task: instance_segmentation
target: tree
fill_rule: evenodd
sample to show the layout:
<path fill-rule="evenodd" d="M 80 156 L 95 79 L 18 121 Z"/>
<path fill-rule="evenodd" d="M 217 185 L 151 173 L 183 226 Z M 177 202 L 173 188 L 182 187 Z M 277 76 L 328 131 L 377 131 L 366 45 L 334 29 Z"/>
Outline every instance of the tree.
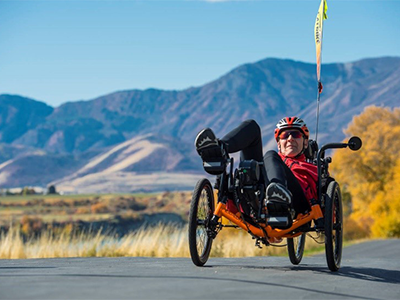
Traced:
<path fill-rule="evenodd" d="M 21 192 L 22 195 L 24 196 L 28 195 L 32 195 L 36 194 L 36 193 L 34 189 L 29 187 L 24 187 Z"/>
<path fill-rule="evenodd" d="M 393 180 L 387 182 L 384 190 L 377 195 L 370 205 L 371 211 L 375 213 L 377 217 L 371 229 L 373 236 L 378 237 L 400 237 L 400 159 L 398 159 L 396 164 L 394 173 Z"/>
<path fill-rule="evenodd" d="M 360 137 L 363 142 L 363 146 L 360 151 L 356 152 L 348 151 L 336 151 L 333 157 L 332 173 L 338 181 L 351 195 L 351 206 L 352 210 L 351 217 L 356 220 L 361 225 L 370 229 L 375 228 L 375 224 L 385 213 L 394 216 L 395 213 L 387 210 L 384 206 L 385 201 L 392 201 L 392 196 L 388 191 L 389 187 L 393 184 L 395 174 L 400 172 L 396 167 L 398 158 L 400 153 L 400 109 L 395 109 L 392 111 L 388 108 L 371 106 L 366 108 L 362 114 L 353 118 L 352 122 L 346 130 L 345 133 L 350 136 L 355 135 Z M 373 229 L 373 235 L 378 234 L 378 229 Z"/>
<path fill-rule="evenodd" d="M 57 192 L 56 191 L 56 187 L 54 185 L 50 185 L 48 188 L 47 194 L 56 194 Z"/>

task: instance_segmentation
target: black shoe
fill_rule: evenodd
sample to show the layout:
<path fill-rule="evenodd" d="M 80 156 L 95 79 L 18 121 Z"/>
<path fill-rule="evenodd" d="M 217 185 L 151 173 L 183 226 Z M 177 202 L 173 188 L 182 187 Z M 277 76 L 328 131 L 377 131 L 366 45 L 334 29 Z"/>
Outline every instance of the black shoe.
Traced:
<path fill-rule="evenodd" d="M 198 153 L 201 157 L 203 161 L 203 166 L 206 172 L 213 175 L 218 175 L 223 173 L 226 167 L 226 152 L 223 143 L 216 138 L 214 133 L 210 128 L 206 128 L 199 132 L 195 140 L 195 146 Z"/>
<path fill-rule="evenodd" d="M 266 190 L 266 191 L 267 200 L 274 200 L 279 202 L 283 202 L 289 204 L 291 203 L 291 199 L 292 197 L 291 193 L 286 187 L 281 184 L 272 182 L 274 183 L 269 184 Z"/>
<path fill-rule="evenodd" d="M 201 149 L 205 149 L 211 146 L 219 146 L 218 141 L 213 131 L 209 128 L 204 128 L 206 129 L 201 130 L 196 137 L 195 141 L 195 145 L 196 149 L 200 154 Z"/>
<path fill-rule="evenodd" d="M 205 128 L 197 134 L 195 141 L 195 146 L 198 153 L 202 158 L 204 162 L 211 158 L 213 160 L 220 159 L 224 158 L 224 149 L 221 142 L 217 139 L 213 131 L 209 128 Z"/>
<path fill-rule="evenodd" d="M 272 183 L 268 185 L 266 191 L 266 195 L 267 199 L 266 204 L 268 214 L 287 214 L 289 211 L 292 197 L 291 193 L 287 188 L 282 185 L 278 183 Z"/>

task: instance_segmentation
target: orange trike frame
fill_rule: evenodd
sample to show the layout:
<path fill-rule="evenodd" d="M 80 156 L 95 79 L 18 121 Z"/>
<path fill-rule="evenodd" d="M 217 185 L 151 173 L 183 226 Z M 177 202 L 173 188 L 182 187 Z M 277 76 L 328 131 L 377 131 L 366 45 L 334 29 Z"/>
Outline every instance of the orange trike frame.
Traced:
<path fill-rule="evenodd" d="M 294 230 L 307 223 L 313 220 L 323 219 L 323 214 L 321 208 L 319 204 L 312 205 L 310 212 L 305 214 L 299 214 L 295 220 L 290 228 L 284 229 L 280 229 L 272 228 L 269 224 L 259 223 L 257 224 L 261 227 L 257 227 L 244 220 L 228 210 L 225 203 L 219 202 L 214 212 L 214 216 L 220 217 L 224 217 L 230 221 L 243 229 L 247 231 L 248 230 L 255 236 L 269 240 L 272 242 L 277 239 L 284 238 L 292 238 L 298 236 L 302 234 L 302 232 L 298 232 L 294 233 Z"/>
<path fill-rule="evenodd" d="M 322 178 L 321 171 L 322 167 L 321 163 L 325 150 L 329 149 L 350 147 L 349 148 L 354 151 L 359 150 L 363 142 L 357 137 L 351 137 L 348 143 L 333 143 L 327 144 L 321 147 L 316 156 L 317 161 L 318 179 L 318 197 L 319 201 L 312 203 L 311 211 L 305 214 L 299 214 L 292 224 L 291 228 L 284 229 L 272 228 L 268 223 L 260 222 L 257 223 L 258 227 L 253 225 L 238 216 L 227 209 L 225 201 L 220 201 L 224 193 L 218 195 L 218 199 L 217 206 L 214 212 L 214 217 L 220 218 L 224 217 L 238 226 L 252 234 L 253 236 L 273 242 L 282 238 L 291 238 L 296 237 L 304 233 L 300 230 L 296 232 L 295 230 L 301 226 L 306 224 L 313 220 L 317 223 L 321 224 L 323 220 L 324 216 L 319 202 L 322 198 Z M 230 174 L 232 174 L 233 168 L 233 157 L 230 163 Z M 227 176 L 223 172 L 222 177 Z M 326 164 L 327 164 L 331 161 L 329 160 Z"/>

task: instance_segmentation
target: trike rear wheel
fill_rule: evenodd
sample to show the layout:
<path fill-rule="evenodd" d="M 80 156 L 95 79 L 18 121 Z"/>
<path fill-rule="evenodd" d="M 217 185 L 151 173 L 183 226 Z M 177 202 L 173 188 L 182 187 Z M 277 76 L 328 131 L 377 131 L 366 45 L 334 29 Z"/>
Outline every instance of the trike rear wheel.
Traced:
<path fill-rule="evenodd" d="M 294 238 L 288 238 L 287 241 L 287 247 L 290 260 L 292 264 L 297 265 L 301 262 L 303 256 L 305 244 L 306 236 L 306 234 L 304 233 Z"/>
<path fill-rule="evenodd" d="M 189 245 L 191 257 L 194 264 L 198 266 L 203 266 L 208 260 L 210 253 L 213 239 L 208 235 L 207 231 L 215 208 L 213 190 L 210 181 L 207 179 L 203 179 L 198 181 L 193 193 L 191 203 L 189 214 Z"/>
<path fill-rule="evenodd" d="M 338 183 L 334 181 L 329 183 L 326 194 L 325 207 L 325 243 L 326 257 L 328 266 L 331 271 L 337 271 L 340 267 L 342 253 L 343 231 L 343 223 L 342 200 L 340 189 Z"/>

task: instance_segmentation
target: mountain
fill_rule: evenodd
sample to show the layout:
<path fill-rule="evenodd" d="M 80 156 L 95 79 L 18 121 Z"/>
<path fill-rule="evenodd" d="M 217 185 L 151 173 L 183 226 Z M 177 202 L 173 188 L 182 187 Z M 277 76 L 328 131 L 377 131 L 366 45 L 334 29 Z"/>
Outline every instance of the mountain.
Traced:
<path fill-rule="evenodd" d="M 138 136 L 119 144 L 96 157 L 70 175 L 50 183 L 57 186 L 61 185 L 64 191 L 94 191 L 104 193 L 111 193 L 116 191 L 154 191 L 176 189 L 187 189 L 188 186 L 194 186 L 199 177 L 198 173 L 201 162 L 200 158 L 187 155 L 190 149 L 185 149 L 186 145 L 178 147 L 175 140 L 171 138 L 150 135 Z"/>
<path fill-rule="evenodd" d="M 180 91 L 167 91 L 155 89 L 120 91 L 87 101 L 69 102 L 55 108 L 34 100 L 10 95 L 0 95 L 0 186 L 31 185 L 31 179 L 24 170 L 28 168 L 27 160 L 31 162 L 33 167 L 39 164 L 34 162 L 47 157 L 52 167 L 42 169 L 34 181 L 43 186 L 53 181 L 59 185 L 79 186 L 77 181 L 90 178 L 91 186 L 96 186 L 97 182 L 104 182 L 113 174 L 138 176 L 159 173 L 171 177 L 181 178 L 177 174 L 196 173 L 202 175 L 201 163 L 193 147 L 194 136 L 204 127 L 211 127 L 218 136 L 222 136 L 243 120 L 251 118 L 256 120 L 262 128 L 265 149 L 275 148 L 272 132 L 277 121 L 284 116 L 291 115 L 301 116 L 307 123 L 313 138 L 316 125 L 316 90 L 315 65 L 296 61 L 269 58 L 258 62 L 242 65 L 210 83 Z M 356 114 L 360 114 L 367 105 L 398 106 L 400 95 L 400 57 L 382 57 L 347 63 L 323 64 L 322 69 L 322 80 L 324 87 L 320 103 L 319 144 L 331 141 L 340 141 L 345 137 L 343 130 Z M 136 184 L 131 190 L 128 182 L 124 188 L 115 187 L 115 191 L 128 191 L 139 189 Z M 183 181 L 178 179 L 170 185 L 171 190 Z M 114 190 L 111 178 L 109 190 Z M 42 156 L 35 155 L 39 150 Z M 97 164 L 101 157 L 106 157 Z"/>
<path fill-rule="evenodd" d="M 45 122 L 46 117 L 50 115 L 53 111 L 53 108 L 41 102 L 17 96 L 4 95 L 0 95 L 0 142 L 9 143 L 19 138 L 28 132 L 29 130 L 34 129 L 39 125 Z"/>

